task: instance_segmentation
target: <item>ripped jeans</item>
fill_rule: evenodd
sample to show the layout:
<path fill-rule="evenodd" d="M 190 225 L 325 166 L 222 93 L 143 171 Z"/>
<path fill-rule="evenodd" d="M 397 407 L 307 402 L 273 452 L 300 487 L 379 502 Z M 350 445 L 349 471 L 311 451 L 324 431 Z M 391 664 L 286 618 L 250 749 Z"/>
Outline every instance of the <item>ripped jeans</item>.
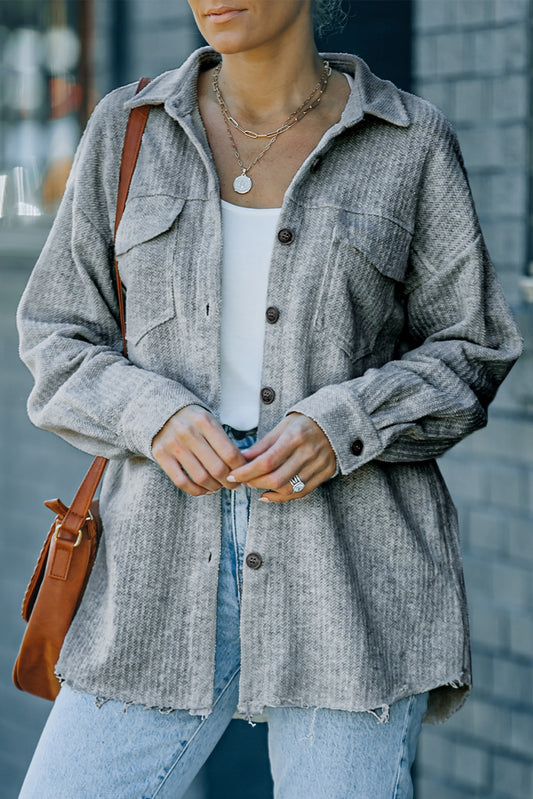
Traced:
<path fill-rule="evenodd" d="M 192 715 L 188 710 L 161 711 L 77 692 L 64 684 L 49 716 L 18 799 L 180 799 L 230 723 L 237 705 L 240 664 L 239 626 L 241 581 L 251 490 L 243 486 L 237 490 L 221 489 L 223 516 L 218 603 L 214 710 L 207 716 Z M 403 698 L 377 714 L 314 708 L 286 707 L 268 708 L 268 745 L 275 799 L 407 799 L 414 796 L 410 772 L 428 696 L 424 693 Z M 241 449 L 252 445 L 254 436 L 235 441 Z"/>

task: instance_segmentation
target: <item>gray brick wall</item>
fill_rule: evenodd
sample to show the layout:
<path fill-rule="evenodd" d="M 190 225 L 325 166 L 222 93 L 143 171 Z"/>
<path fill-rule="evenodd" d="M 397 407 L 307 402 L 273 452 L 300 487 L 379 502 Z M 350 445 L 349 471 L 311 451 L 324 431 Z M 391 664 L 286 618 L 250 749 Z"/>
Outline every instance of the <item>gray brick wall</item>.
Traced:
<path fill-rule="evenodd" d="M 531 66 L 531 0 L 416 0 L 414 38 L 415 60 L 415 91 L 441 107 L 456 127 L 485 236 L 508 298 L 515 310 L 526 341 L 526 353 L 510 375 L 491 409 L 488 427 L 470 437 L 441 460 L 441 467 L 459 511 L 467 591 L 470 605 L 475 691 L 465 706 L 442 727 L 423 728 L 417 761 L 417 799 L 455 799 L 480 796 L 495 799 L 531 799 L 533 795 L 533 338 L 532 308 L 522 304 L 519 284 L 528 262 L 531 125 L 530 92 Z"/>

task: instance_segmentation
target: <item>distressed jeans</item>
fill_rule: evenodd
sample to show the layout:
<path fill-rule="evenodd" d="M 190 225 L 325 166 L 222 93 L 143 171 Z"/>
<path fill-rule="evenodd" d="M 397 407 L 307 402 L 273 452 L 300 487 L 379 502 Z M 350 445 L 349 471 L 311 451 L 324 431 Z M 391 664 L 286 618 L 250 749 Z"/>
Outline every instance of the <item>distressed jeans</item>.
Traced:
<path fill-rule="evenodd" d="M 18 799 L 180 799 L 231 721 L 237 705 L 240 664 L 239 624 L 243 558 L 252 490 L 243 486 L 236 490 L 220 489 L 223 514 L 222 547 L 219 580 L 214 710 L 207 716 L 193 715 L 186 710 L 163 711 L 78 692 L 63 684 L 46 724 Z M 338 711 L 324 708 L 268 707 L 268 745 L 275 799 L 396 799 L 407 799 L 414 796 L 410 771 L 428 695 L 424 693 L 403 698 L 379 713 Z M 252 445 L 254 435 L 235 441 L 241 449 Z"/>

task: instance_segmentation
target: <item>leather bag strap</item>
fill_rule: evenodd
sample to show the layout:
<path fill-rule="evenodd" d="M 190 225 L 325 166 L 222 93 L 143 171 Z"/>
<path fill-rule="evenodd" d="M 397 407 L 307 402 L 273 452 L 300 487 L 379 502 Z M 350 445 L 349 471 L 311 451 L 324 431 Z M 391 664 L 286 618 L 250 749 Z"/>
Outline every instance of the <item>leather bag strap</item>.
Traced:
<path fill-rule="evenodd" d="M 114 231 L 114 239 L 116 234 L 125 206 L 139 151 L 143 134 L 150 110 L 150 105 L 135 107 L 130 113 L 125 136 L 121 162 Z M 117 262 L 115 258 L 115 270 L 124 355 L 127 357 L 127 345 L 125 329 L 125 312 L 122 285 Z M 147 78 L 141 78 L 137 87 L 137 93 L 151 81 Z"/>
<path fill-rule="evenodd" d="M 151 106 L 138 106 L 130 111 L 123 145 L 118 188 L 114 232 L 115 237 L 124 210 L 142 139 Z M 98 455 L 92 463 L 56 533 L 57 539 L 71 543 L 75 541 L 88 516 L 90 506 L 107 464 L 107 459 Z M 115 258 L 115 270 L 124 354 L 127 358 L 124 303 L 122 285 L 117 262 Z M 137 86 L 136 93 L 140 92 L 151 80 L 147 78 L 141 78 Z"/>

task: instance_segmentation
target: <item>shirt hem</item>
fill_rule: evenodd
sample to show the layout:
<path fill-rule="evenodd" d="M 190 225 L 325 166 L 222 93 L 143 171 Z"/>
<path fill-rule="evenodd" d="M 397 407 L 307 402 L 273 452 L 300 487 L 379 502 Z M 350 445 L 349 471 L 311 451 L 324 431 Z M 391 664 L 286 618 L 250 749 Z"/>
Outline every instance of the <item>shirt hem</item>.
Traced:
<path fill-rule="evenodd" d="M 268 707 L 298 707 L 308 709 L 319 707 L 327 709 L 351 712 L 365 712 L 374 716 L 379 723 L 385 723 L 389 721 L 390 706 L 396 702 L 409 696 L 429 692 L 428 706 L 421 723 L 432 724 L 442 724 L 454 713 L 462 707 L 471 692 L 472 685 L 470 673 L 463 670 L 446 679 L 434 681 L 424 687 L 405 686 L 372 707 L 362 705 L 358 706 L 349 701 L 342 701 L 323 703 L 310 702 L 304 699 L 295 699 L 275 697 L 239 702 L 232 718 L 247 721 L 253 726 L 257 723 L 268 722 Z M 61 685 L 65 684 L 74 692 L 94 695 L 95 705 L 99 708 L 110 701 L 124 702 L 123 713 L 130 706 L 135 704 L 143 706 L 148 710 L 157 710 L 163 714 L 169 714 L 175 711 L 188 711 L 190 715 L 197 715 L 204 719 L 213 712 L 214 706 L 201 706 L 187 705 L 183 707 L 160 705 L 125 699 L 121 696 L 106 696 L 83 688 L 56 669 L 55 674 Z"/>
<path fill-rule="evenodd" d="M 336 702 L 333 707 L 332 704 L 310 703 L 306 700 L 271 697 L 260 700 L 252 700 L 239 703 L 233 718 L 258 721 L 268 721 L 268 707 L 301 707 L 307 709 L 313 709 L 317 707 L 350 712 L 366 712 L 371 714 L 381 723 L 388 722 L 390 706 L 396 702 L 409 696 L 429 692 L 428 707 L 422 720 L 423 723 L 432 724 L 444 723 L 451 715 L 461 708 L 471 692 L 471 677 L 469 672 L 462 671 L 447 678 L 432 682 L 423 687 L 410 687 L 406 686 L 388 697 L 371 708 L 363 705 L 356 706 L 351 702 Z M 441 701 L 437 701 L 437 691 L 439 698 L 444 694 L 448 694 L 448 700 L 445 706 Z"/>

